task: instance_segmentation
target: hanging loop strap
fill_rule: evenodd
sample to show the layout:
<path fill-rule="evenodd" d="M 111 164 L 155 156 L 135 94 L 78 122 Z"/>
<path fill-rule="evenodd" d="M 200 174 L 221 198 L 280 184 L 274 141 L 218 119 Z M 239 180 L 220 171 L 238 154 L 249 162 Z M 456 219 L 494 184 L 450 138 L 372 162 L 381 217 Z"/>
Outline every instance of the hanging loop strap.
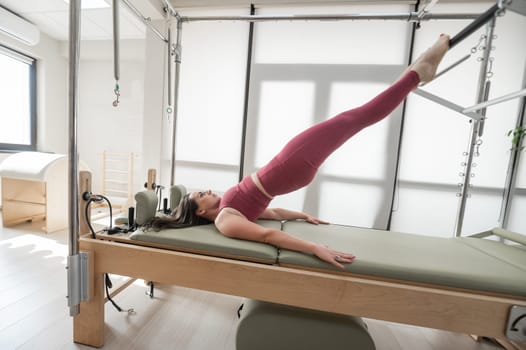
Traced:
<path fill-rule="evenodd" d="M 120 101 L 119 102 L 120 94 L 120 89 L 118 81 L 116 81 L 114 91 L 114 95 L 115 93 L 116 98 L 112 103 L 114 107 L 116 107 L 118 106 Z"/>

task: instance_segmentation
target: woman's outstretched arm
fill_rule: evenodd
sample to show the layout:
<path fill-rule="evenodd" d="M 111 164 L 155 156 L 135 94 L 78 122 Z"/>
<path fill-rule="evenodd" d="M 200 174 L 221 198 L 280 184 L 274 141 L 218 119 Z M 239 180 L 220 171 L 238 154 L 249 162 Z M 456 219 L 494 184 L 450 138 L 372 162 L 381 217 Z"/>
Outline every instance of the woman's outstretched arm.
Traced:
<path fill-rule="evenodd" d="M 227 209 L 221 211 L 215 221 L 217 229 L 227 237 L 267 243 L 277 247 L 316 255 L 320 259 L 330 263 L 340 268 L 344 267 L 341 263 L 352 263 L 355 257 L 354 255 L 333 250 L 325 246 L 297 238 L 282 231 L 261 226 L 248 220 L 241 215 Z"/>
<path fill-rule="evenodd" d="M 259 217 L 259 219 L 282 220 L 304 220 L 310 223 L 315 224 L 328 224 L 328 222 L 321 220 L 310 215 L 306 213 L 293 211 L 287 209 L 279 208 L 267 208 Z"/>

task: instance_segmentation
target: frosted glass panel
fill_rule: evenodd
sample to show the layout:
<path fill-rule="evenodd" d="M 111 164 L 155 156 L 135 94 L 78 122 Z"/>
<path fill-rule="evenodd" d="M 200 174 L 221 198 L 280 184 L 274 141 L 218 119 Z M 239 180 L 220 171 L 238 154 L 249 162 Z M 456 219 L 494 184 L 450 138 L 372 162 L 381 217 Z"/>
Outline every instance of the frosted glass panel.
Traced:
<path fill-rule="evenodd" d="M 383 204 L 390 205 L 390 194 L 387 199 L 384 192 L 380 186 L 347 183 L 327 182 L 321 183 L 320 190 L 322 194 L 320 201 L 320 210 L 319 217 L 332 223 L 339 224 L 347 224 L 352 223 L 353 226 L 370 227 L 381 226 L 377 224 L 379 214 L 383 225 L 383 210 L 384 212 Z"/>
<path fill-rule="evenodd" d="M 517 171 L 517 176 L 516 187 L 525 189 L 526 187 L 526 152 L 524 149 L 521 153 L 521 155 L 519 165 Z M 526 140 L 523 140 L 523 146 L 526 146 Z"/>
<path fill-rule="evenodd" d="M 236 22 L 199 22 L 183 24 L 182 56 L 178 121 L 177 128 L 177 159 L 226 164 L 239 164 L 241 132 L 243 108 L 248 32 L 248 24 Z M 237 11 L 230 11 L 231 15 Z"/>
<path fill-rule="evenodd" d="M 515 195 L 510 213 L 507 229 L 525 234 L 526 232 L 526 221 L 525 217 L 526 209 L 526 194 L 524 190 L 522 190 L 522 194 L 518 195 Z"/>
<path fill-rule="evenodd" d="M 256 130 L 257 130 L 255 142 L 261 142 L 265 144 L 265 147 L 259 147 L 256 152 L 255 161 L 256 166 L 260 167 L 266 164 L 272 157 L 278 153 L 288 140 L 313 123 L 314 83 L 305 81 L 294 82 L 263 82 L 261 88 L 260 102 L 258 114 L 260 117 L 257 122 Z"/>
<path fill-rule="evenodd" d="M 276 197 L 270 204 L 271 207 L 286 208 L 290 210 L 300 211 L 305 210 L 305 205 L 304 205 L 307 194 L 307 189 L 303 188 L 294 192 L 281 196 Z"/>
<path fill-rule="evenodd" d="M 507 229 L 525 234 L 526 234 L 526 153 L 523 149 L 521 156 L 517 173 L 515 193 L 511 205 L 508 222 Z M 523 140 L 523 144 L 526 145 L 526 144 Z"/>
<path fill-rule="evenodd" d="M 404 41 L 400 36 L 405 35 L 407 28 L 407 23 L 402 21 L 311 21 L 307 23 L 302 21 L 279 21 L 281 22 L 258 23 L 255 37 L 258 44 L 258 48 L 255 58 L 256 63 L 343 63 L 388 64 L 394 61 L 404 61 L 405 55 Z M 265 8 L 257 11 L 257 15 L 303 14 L 393 13 L 410 11 L 410 5 L 380 5 L 378 6 L 328 6 L 324 7 L 314 6 L 300 8 L 284 7 Z M 374 54 L 381 49 L 382 54 Z M 370 44 L 374 42 L 375 48 Z"/>
<path fill-rule="evenodd" d="M 498 226 L 498 222 L 502 200 L 502 191 L 493 191 L 483 192 L 485 191 L 474 187 L 466 206 L 466 212 L 463 227 L 463 232 L 470 234 L 474 233 Z"/>
<path fill-rule="evenodd" d="M 470 134 L 471 124 L 468 119 L 457 113 L 436 104 L 419 96 L 412 95 L 408 100 L 404 129 L 402 153 L 402 165 L 400 169 L 400 178 L 405 181 L 410 181 L 432 183 L 456 183 L 461 181 L 459 174 L 463 169 L 460 164 L 464 159 L 463 155 Z"/>
<path fill-rule="evenodd" d="M 450 237 L 454 236 L 454 219 L 458 200 L 455 196 L 454 189 L 440 188 L 442 189 L 427 189 L 417 184 L 412 184 L 410 186 L 401 183 L 398 193 L 397 200 L 393 209 L 393 216 L 397 220 L 393 220 L 391 228 L 394 231 L 398 231 L 424 235 L 428 235 L 446 237 Z"/>
<path fill-rule="evenodd" d="M 515 37 L 511 40 L 503 40 L 499 47 L 508 52 L 514 53 L 506 56 L 506 61 L 502 60 L 502 65 L 508 64 L 518 68 L 515 73 L 520 72 L 523 66 L 525 70 L 526 58 L 526 49 L 525 45 L 517 44 L 519 38 L 524 38 L 526 34 L 526 17 L 508 11 L 506 15 L 507 19 L 505 25 L 509 32 L 516 30 Z M 511 205 L 507 229 L 526 234 L 526 152 L 523 150 L 520 155 L 520 159 L 517 173 L 514 196 Z M 510 82 L 515 82 L 514 89 L 505 92 L 520 90 L 521 86 L 516 82 L 519 80 L 519 75 L 514 76 L 512 69 L 506 69 L 504 74 L 503 79 L 510 79 Z M 516 115 L 518 107 L 514 110 L 510 105 L 510 115 Z M 508 153 L 505 148 L 502 152 L 507 154 L 502 158 L 507 158 Z M 499 28 L 505 24 L 499 24 Z M 523 139 L 523 145 L 526 145 L 526 143 Z M 509 137 L 507 145 L 509 148 Z M 519 54 L 515 55 L 516 51 Z"/>
<path fill-rule="evenodd" d="M 255 27 L 255 47 L 251 78 L 245 173 L 249 172 L 271 159 L 291 137 L 306 128 L 345 110 L 357 107 L 368 101 L 394 81 L 404 69 L 407 49 L 407 38 L 410 32 L 407 23 L 394 21 L 357 22 L 292 21 L 282 22 L 257 23 Z M 397 110 L 389 119 L 363 131 L 331 156 L 320 169 L 319 174 L 307 188 L 274 200 L 271 206 L 282 206 L 311 213 L 333 222 L 382 228 L 386 226 L 393 189 L 393 177 L 395 173 L 401 110 Z M 258 10 L 258 14 L 358 13 L 409 12 L 409 5 L 390 6 L 359 6 L 345 7 L 339 6 L 292 8 L 281 7 Z M 340 208 L 333 211 L 344 198 L 348 201 Z"/>
<path fill-rule="evenodd" d="M 189 165 L 177 165 L 177 173 L 178 183 L 183 184 L 189 191 L 204 190 L 210 189 L 217 193 L 222 193 L 224 192 L 233 185 L 237 183 L 238 175 L 238 169 L 228 170 L 216 169 L 210 170 L 200 166 L 196 167 Z"/>
<path fill-rule="evenodd" d="M 237 183 L 240 159 L 246 72 L 248 29 L 250 24 L 242 22 L 192 22 L 183 24 L 182 37 L 182 57 L 179 92 L 179 107 L 177 125 L 175 183 L 184 184 L 189 190 L 208 189 L 221 193 Z M 211 15 L 248 15 L 248 9 L 224 9 L 222 10 L 184 10 L 181 14 L 186 16 Z"/>

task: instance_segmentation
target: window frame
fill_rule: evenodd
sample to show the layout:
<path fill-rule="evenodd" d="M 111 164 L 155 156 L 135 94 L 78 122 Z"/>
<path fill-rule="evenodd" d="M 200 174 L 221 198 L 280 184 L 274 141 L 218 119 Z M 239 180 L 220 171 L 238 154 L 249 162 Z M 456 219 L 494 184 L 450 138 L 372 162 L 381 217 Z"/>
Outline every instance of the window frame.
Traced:
<path fill-rule="evenodd" d="M 29 98 L 31 106 L 30 107 L 30 143 L 26 144 L 4 143 L 0 142 L 0 152 L 32 151 L 36 151 L 37 139 L 37 93 L 36 89 L 37 63 L 36 59 L 4 45 L 0 44 L 0 54 L 8 56 L 12 58 L 28 64 L 29 68 Z"/>

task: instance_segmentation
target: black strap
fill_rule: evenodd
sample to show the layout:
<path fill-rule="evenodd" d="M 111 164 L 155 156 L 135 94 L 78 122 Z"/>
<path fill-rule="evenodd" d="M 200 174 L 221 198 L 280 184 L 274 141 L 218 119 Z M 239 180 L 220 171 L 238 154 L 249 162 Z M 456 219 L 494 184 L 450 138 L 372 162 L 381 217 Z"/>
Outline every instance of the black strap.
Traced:
<path fill-rule="evenodd" d="M 241 316 L 241 312 L 244 306 L 244 304 L 241 304 L 237 311 L 238 318 L 242 317 Z"/>

